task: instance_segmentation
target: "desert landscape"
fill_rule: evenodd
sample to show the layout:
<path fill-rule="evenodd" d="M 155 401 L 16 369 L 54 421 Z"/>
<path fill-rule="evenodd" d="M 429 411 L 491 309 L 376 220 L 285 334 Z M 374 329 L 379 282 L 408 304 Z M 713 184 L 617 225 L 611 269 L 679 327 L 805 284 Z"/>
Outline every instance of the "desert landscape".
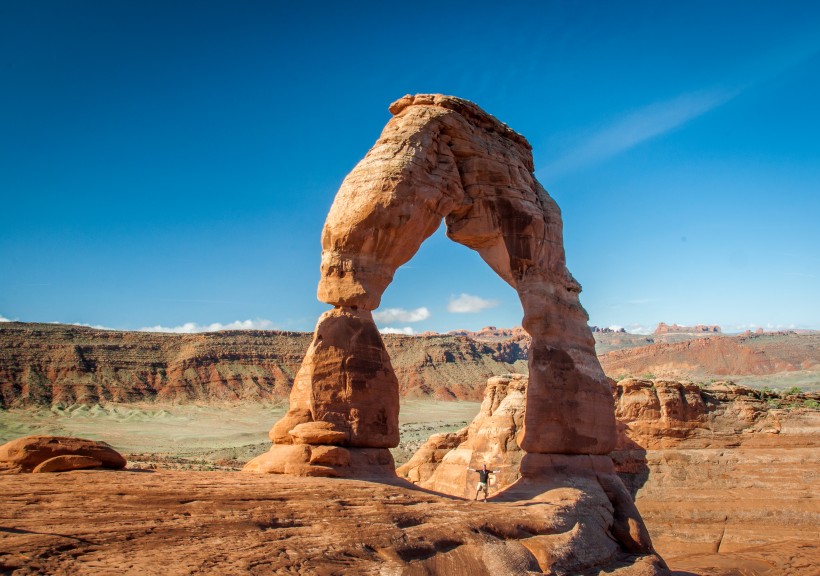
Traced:
<path fill-rule="evenodd" d="M 0 575 L 17 576 L 359 576 L 820 576 L 820 226 L 820 74 L 820 3 L 769 0 L 677 3 L 584 1 L 400 3 L 378 2 L 37 2 L 0 3 L 0 125 L 0 270 Z"/>
<path fill-rule="evenodd" d="M 528 141 L 470 102 L 443 95 L 409 95 L 391 104 L 393 117 L 377 143 L 343 183 L 325 223 L 319 298 L 333 307 L 320 316 L 315 332 L 231 331 L 189 335 L 157 334 L 14 322 L 0 325 L 0 466 L 7 498 L 3 513 L 1 566 L 7 574 L 109 573 L 488 574 L 811 574 L 819 560 L 815 539 L 820 510 L 815 494 L 818 463 L 820 337 L 812 331 L 724 335 L 719 326 L 659 325 L 651 337 L 591 327 L 578 299 L 580 287 L 564 266 L 559 209 L 534 177 Z M 451 238 L 475 250 L 520 295 L 524 328 L 381 336 L 372 314 L 396 271 L 444 219 Z M 477 502 L 476 471 L 484 466 L 485 501 Z M 406 142 L 423 142 L 404 157 Z M 180 559 L 159 568 L 167 556 Z"/>

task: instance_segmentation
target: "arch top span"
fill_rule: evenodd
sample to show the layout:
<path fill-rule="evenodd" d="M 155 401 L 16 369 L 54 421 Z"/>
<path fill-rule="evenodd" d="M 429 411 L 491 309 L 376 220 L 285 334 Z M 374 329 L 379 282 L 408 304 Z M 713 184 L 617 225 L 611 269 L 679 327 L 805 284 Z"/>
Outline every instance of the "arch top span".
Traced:
<path fill-rule="evenodd" d="M 375 309 L 398 267 L 408 261 L 445 219 L 449 238 L 477 251 L 502 278 L 516 289 L 529 274 L 549 269 L 552 276 L 562 276 L 566 286 L 578 288 L 565 269 L 560 209 L 535 179 L 531 148 L 526 139 L 471 102 L 447 95 L 408 95 L 390 105 L 393 115 L 374 146 L 345 179 L 330 210 L 322 235 L 322 274 L 318 291 L 319 299 L 330 304 Z"/>
<path fill-rule="evenodd" d="M 478 252 L 482 259 L 518 293 L 524 313 L 523 326 L 533 338 L 529 361 L 530 379 L 522 449 L 533 453 L 604 454 L 613 448 L 615 426 L 610 387 L 598 363 L 586 313 L 577 298 L 581 288 L 566 268 L 560 208 L 535 178 L 531 147 L 525 138 L 474 104 L 452 96 L 423 94 L 404 96 L 389 107 L 393 115 L 373 147 L 344 180 L 330 209 L 322 234 L 321 274 L 317 296 L 335 308 L 322 316 L 291 395 L 291 410 L 271 431 L 276 444 L 300 444 L 307 434 L 315 442 L 374 449 L 397 444 L 398 386 L 371 315 L 398 268 L 413 257 L 421 245 L 444 221 L 448 237 Z M 356 365 L 368 366 L 358 375 Z"/>

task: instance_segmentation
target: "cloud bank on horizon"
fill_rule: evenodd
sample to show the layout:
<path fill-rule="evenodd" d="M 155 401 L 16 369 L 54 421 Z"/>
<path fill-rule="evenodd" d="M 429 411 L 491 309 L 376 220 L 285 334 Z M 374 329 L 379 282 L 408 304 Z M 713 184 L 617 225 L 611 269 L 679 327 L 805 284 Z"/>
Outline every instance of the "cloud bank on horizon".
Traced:
<path fill-rule="evenodd" d="M 160 332 L 184 334 L 222 331 L 231 330 L 273 330 L 277 329 L 274 323 L 267 319 L 243 320 L 239 320 L 225 324 L 217 322 L 205 325 L 201 325 L 194 322 L 187 322 L 178 326 L 169 327 L 158 325 L 140 328 L 138 331 L 147 332 Z"/>
<path fill-rule="evenodd" d="M 466 314 L 474 314 L 486 309 L 493 308 L 499 305 L 499 301 L 481 298 L 481 297 L 465 293 L 461 293 L 458 297 L 452 295 L 446 309 L 451 313 Z"/>
<path fill-rule="evenodd" d="M 373 312 L 373 318 L 378 323 L 409 322 L 419 322 L 427 319 L 431 316 L 427 307 L 420 307 L 412 310 L 407 310 L 400 308 L 387 308 L 383 310 L 378 310 Z"/>

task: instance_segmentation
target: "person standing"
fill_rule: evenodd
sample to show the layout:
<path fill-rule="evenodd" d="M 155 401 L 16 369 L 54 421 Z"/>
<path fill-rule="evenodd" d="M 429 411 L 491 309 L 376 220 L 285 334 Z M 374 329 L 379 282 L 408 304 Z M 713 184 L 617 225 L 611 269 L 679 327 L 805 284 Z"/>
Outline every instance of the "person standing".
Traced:
<path fill-rule="evenodd" d="M 483 492 L 483 501 L 486 502 L 488 496 L 489 486 L 489 478 L 491 474 L 495 474 L 499 472 L 499 470 L 488 470 L 486 463 L 483 464 L 481 469 L 473 469 L 468 467 L 467 470 L 477 472 L 479 475 L 479 481 L 476 488 L 476 493 L 474 499 L 476 501 L 480 492 Z"/>

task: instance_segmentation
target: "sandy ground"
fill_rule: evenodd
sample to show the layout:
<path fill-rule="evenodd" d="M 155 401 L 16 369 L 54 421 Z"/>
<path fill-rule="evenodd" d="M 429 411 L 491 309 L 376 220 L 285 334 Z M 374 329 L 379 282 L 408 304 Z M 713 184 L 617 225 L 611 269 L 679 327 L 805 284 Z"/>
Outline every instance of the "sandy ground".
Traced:
<path fill-rule="evenodd" d="M 246 461 L 270 448 L 268 431 L 287 409 L 286 404 L 245 404 L 203 405 L 116 404 L 45 409 L 0 410 L 0 444 L 19 437 L 33 434 L 64 435 L 105 441 L 122 453 L 136 466 L 152 465 L 159 468 L 205 470 L 218 469 L 239 469 Z M 445 402 L 429 400 L 409 400 L 402 403 L 400 415 L 401 443 L 393 452 L 398 465 L 406 461 L 431 434 L 459 429 L 467 425 L 477 413 L 480 406 L 479 402 Z"/>

